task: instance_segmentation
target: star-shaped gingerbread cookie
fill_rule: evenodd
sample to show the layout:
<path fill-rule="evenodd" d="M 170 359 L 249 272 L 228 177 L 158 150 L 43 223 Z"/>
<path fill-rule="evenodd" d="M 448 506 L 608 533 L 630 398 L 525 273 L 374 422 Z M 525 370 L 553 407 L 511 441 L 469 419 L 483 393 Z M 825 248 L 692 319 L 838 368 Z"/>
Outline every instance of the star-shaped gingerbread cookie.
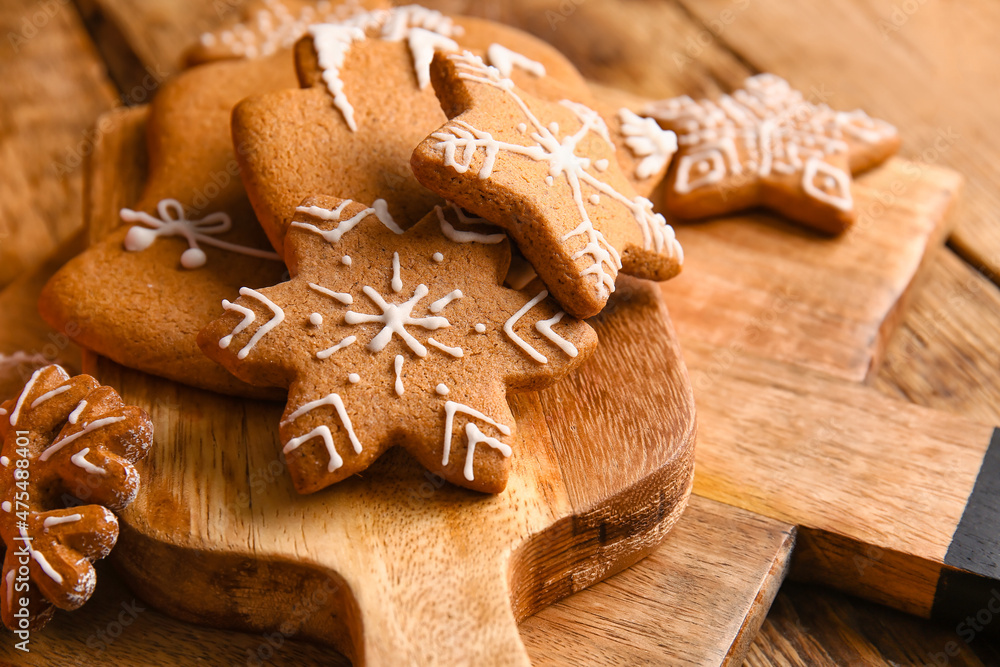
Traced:
<path fill-rule="evenodd" d="M 312 26 L 295 48 L 296 67 L 302 88 L 254 96 L 237 105 L 233 115 L 233 136 L 236 143 L 250 148 L 239 155 L 242 177 L 257 216 L 275 248 L 281 252 L 284 235 L 299 202 L 311 194 L 322 193 L 379 203 L 403 229 L 410 227 L 443 200 L 417 183 L 409 168 L 410 152 L 427 134 L 446 120 L 429 81 L 429 65 L 436 49 L 466 47 L 486 55 L 487 59 L 529 90 L 560 96 L 587 95 L 587 85 L 573 66 L 549 44 L 509 27 L 475 18 L 455 18 L 418 6 L 401 6 L 391 10 L 360 13 L 341 23 Z"/>
<path fill-rule="evenodd" d="M 614 288 L 618 271 L 653 280 L 666 280 L 679 273 L 684 256 L 671 228 L 662 216 L 653 212 L 651 202 L 637 194 L 620 168 L 604 119 L 592 109 L 573 101 L 550 102 L 531 95 L 474 54 L 467 52 L 436 55 L 431 70 L 435 90 L 450 121 L 423 141 L 412 154 L 411 165 L 418 180 L 429 189 L 507 230 L 558 302 L 576 317 L 589 317 L 601 311 Z"/>
<path fill-rule="evenodd" d="M 743 88 L 714 102 L 707 100 L 697 102 L 686 96 L 652 103 L 645 112 L 678 134 L 679 151 L 667 177 L 665 203 L 670 214 L 683 218 L 704 218 L 762 205 L 825 233 L 836 234 L 848 229 L 856 218 L 851 191 L 851 175 L 877 165 L 897 151 L 901 140 L 895 128 L 860 111 L 842 112 L 808 101 L 784 80 L 769 73 L 747 78 Z"/>
<path fill-rule="evenodd" d="M 286 238 L 286 256 L 293 279 L 262 290 L 241 289 L 238 301 L 222 303 L 228 312 L 203 330 L 198 341 L 205 353 L 248 382 L 289 388 L 289 398 L 279 430 L 295 487 L 302 493 L 313 492 L 364 470 L 389 447 L 401 445 L 429 470 L 458 485 L 485 492 L 501 492 L 507 483 L 516 427 L 506 400 L 506 392 L 535 390 L 551 384 L 582 363 L 597 346 L 596 333 L 586 323 L 565 315 L 542 291 L 530 296 L 501 286 L 511 257 L 508 240 L 497 228 L 465 224 L 452 207 L 437 208 L 405 233 L 374 207 L 330 197 L 312 197 L 299 206 Z"/>

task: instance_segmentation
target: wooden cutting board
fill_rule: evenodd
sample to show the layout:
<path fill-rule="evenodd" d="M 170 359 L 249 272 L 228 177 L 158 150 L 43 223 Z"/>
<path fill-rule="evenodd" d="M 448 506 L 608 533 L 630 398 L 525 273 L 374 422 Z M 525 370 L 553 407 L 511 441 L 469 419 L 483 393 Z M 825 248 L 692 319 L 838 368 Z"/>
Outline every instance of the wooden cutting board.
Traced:
<path fill-rule="evenodd" d="M 121 367 L 105 359 L 85 355 L 84 369 L 152 414 L 158 447 L 142 465 L 143 493 L 124 514 L 114 560 L 134 591 L 143 599 L 178 618 L 215 626 L 275 633 L 293 623 L 296 635 L 332 645 L 361 664 L 529 664 L 516 623 L 570 593 L 586 588 L 642 558 L 658 545 L 683 511 L 693 481 L 694 407 L 686 371 L 657 286 L 629 279 L 621 282 L 611 305 L 592 322 L 602 342 L 597 354 L 568 379 L 545 391 L 510 398 L 520 432 L 507 491 L 493 498 L 454 487 L 429 474 L 400 449 L 389 453 L 367 472 L 317 494 L 297 495 L 286 472 L 277 431 L 282 406 L 207 393 Z M 90 235 L 101 238 L 144 181 L 142 141 L 145 111 L 138 109 L 114 114 L 113 130 L 97 148 L 91 170 Z"/>

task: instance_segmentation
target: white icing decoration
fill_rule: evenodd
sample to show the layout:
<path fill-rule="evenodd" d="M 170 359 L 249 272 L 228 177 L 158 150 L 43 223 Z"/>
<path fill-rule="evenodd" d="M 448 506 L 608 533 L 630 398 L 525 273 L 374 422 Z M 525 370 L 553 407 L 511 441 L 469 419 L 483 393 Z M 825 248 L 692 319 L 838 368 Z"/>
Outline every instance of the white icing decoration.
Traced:
<path fill-rule="evenodd" d="M 444 443 L 442 465 L 444 466 L 448 465 L 449 460 L 454 421 L 455 414 L 466 414 L 486 422 L 492 425 L 499 430 L 502 434 L 507 436 L 511 435 L 511 428 L 494 420 L 481 412 L 468 406 L 452 401 L 447 401 L 445 405 L 445 424 Z"/>
<path fill-rule="evenodd" d="M 333 4 L 326 0 L 322 0 L 314 5 L 306 4 L 294 15 L 283 3 L 272 0 L 265 0 L 264 6 L 254 11 L 252 20 L 237 23 L 230 29 L 220 32 L 218 38 L 212 33 L 203 33 L 199 38 L 201 45 L 210 48 L 221 45 L 233 55 L 251 58 L 268 56 L 282 49 L 290 49 L 305 32 L 310 24 L 341 21 L 358 12 L 359 8 L 355 2 Z"/>
<path fill-rule="evenodd" d="M 464 352 L 461 347 L 451 347 L 443 344 L 437 341 L 433 338 L 428 338 L 428 344 L 456 358 L 461 358 L 464 356 Z"/>
<path fill-rule="evenodd" d="M 74 410 L 70 413 L 67 419 L 68 423 L 72 424 L 76 424 L 83 411 L 86 407 L 88 403 L 86 400 L 81 400 Z"/>
<path fill-rule="evenodd" d="M 487 235 L 469 231 L 459 231 L 447 220 L 443 210 L 440 206 L 435 206 L 435 210 L 439 219 L 441 229 L 446 238 L 456 243 L 468 243 L 475 242 L 485 244 L 496 244 L 506 239 L 506 235 L 502 233 L 491 234 Z M 448 201 L 448 204 L 456 214 L 462 224 L 489 223 L 482 219 L 467 216 L 461 208 Z"/>
<path fill-rule="evenodd" d="M 527 131 L 527 126 L 526 124 L 522 122 L 517 124 L 516 128 L 518 132 L 523 133 Z"/>
<path fill-rule="evenodd" d="M 5 456 L 0 456 L 0 463 L 3 467 L 7 467 L 9 464 L 9 458 Z"/>
<path fill-rule="evenodd" d="M 567 314 L 563 311 L 560 311 L 550 319 L 536 322 L 535 326 L 536 330 L 556 345 L 565 353 L 570 357 L 576 357 L 578 354 L 578 350 L 571 342 L 560 336 L 552 330 L 552 326 L 560 321 Z"/>
<path fill-rule="evenodd" d="M 432 146 L 441 152 L 443 164 L 462 174 L 470 170 L 474 156 L 482 152 L 482 162 L 478 171 L 478 178 L 490 179 L 498 155 L 502 151 L 549 163 L 549 172 L 545 179 L 564 178 L 571 189 L 581 223 L 559 240 L 566 242 L 580 238 L 585 244 L 572 255 L 572 259 L 589 258 L 589 263 L 580 273 L 581 277 L 594 276 L 596 290 L 602 299 L 615 290 L 615 276 L 622 266 L 620 254 L 594 225 L 584 203 L 583 186 L 588 187 L 627 209 L 642 231 L 644 248 L 666 253 L 682 262 L 682 252 L 672 229 L 661 215 L 653 213 L 651 202 L 642 197 L 628 198 L 590 173 L 591 158 L 576 155 L 576 147 L 588 132 L 593 132 L 605 140 L 609 149 L 613 150 L 607 126 L 598 113 L 581 104 L 566 100 L 559 102 L 577 117 L 581 126 L 575 133 L 559 138 L 557 123 L 546 125 L 535 115 L 516 91 L 512 80 L 503 77 L 496 68 L 486 66 L 480 58 L 467 52 L 448 56 L 456 65 L 458 79 L 494 87 L 509 95 L 535 130 L 529 136 L 536 144 L 527 146 L 497 140 L 488 132 L 479 130 L 461 119 L 455 120 L 430 136 L 439 141 Z"/>
<path fill-rule="evenodd" d="M 245 359 L 256 344 L 268 333 L 284 321 L 284 311 L 272 301 L 259 292 L 243 286 L 239 292 L 241 296 L 257 299 L 272 312 L 272 317 L 263 325 L 257 331 L 243 348 L 237 354 L 237 359 Z M 234 310 L 244 315 L 244 319 L 238 324 L 230 334 L 220 339 L 219 344 L 220 348 L 228 348 L 234 336 L 240 333 L 255 320 L 255 313 L 251 310 L 223 299 L 223 308 L 227 310 Z"/>
<path fill-rule="evenodd" d="M 600 203 L 600 197 L 598 194 L 594 194 L 589 197 L 590 204 L 591 203 L 594 205 L 599 205 Z"/>
<path fill-rule="evenodd" d="M 463 294 L 461 290 L 456 289 L 443 297 L 433 302 L 429 306 L 429 311 L 433 313 L 439 313 L 449 304 L 454 300 L 462 298 Z"/>
<path fill-rule="evenodd" d="M 85 457 L 89 452 L 91 448 L 83 448 L 71 457 L 71 462 L 75 465 L 83 469 L 89 473 L 94 474 L 103 475 L 108 474 L 106 470 L 87 461 Z"/>
<path fill-rule="evenodd" d="M 287 418 L 282 421 L 282 425 L 288 424 L 303 415 L 321 406 L 330 405 L 334 406 L 356 454 L 361 453 L 362 447 L 354 432 L 352 424 L 341 397 L 335 393 L 330 393 L 325 397 L 309 402 L 292 412 Z M 322 438 L 329 454 L 328 472 L 332 472 L 343 465 L 343 460 L 334 446 L 332 433 L 328 425 L 321 425 L 304 435 L 290 439 L 283 447 L 283 452 L 286 454 L 296 449 L 303 443 L 316 437 Z"/>
<path fill-rule="evenodd" d="M 432 256 L 432 260 L 437 263 L 439 263 L 443 262 L 444 258 L 443 254 L 439 252 L 435 252 Z"/>
<path fill-rule="evenodd" d="M 450 392 L 449 388 L 443 383 L 439 383 L 435 388 L 436 393 L 443 396 L 449 394 Z"/>
<path fill-rule="evenodd" d="M 369 286 L 364 286 L 363 291 L 383 312 L 378 315 L 348 311 L 345 315 L 345 322 L 349 324 L 380 323 L 383 327 L 377 335 L 369 342 L 367 349 L 372 352 L 379 352 L 386 346 L 394 333 L 400 336 L 412 351 L 420 357 L 426 357 L 427 349 L 404 328 L 408 325 L 418 326 L 428 330 L 434 330 L 451 326 L 445 317 L 428 317 L 414 318 L 411 314 L 415 306 L 428 292 L 427 286 L 420 283 L 410 299 L 401 304 L 387 303 L 378 292 Z"/>
<path fill-rule="evenodd" d="M 548 292 L 543 290 L 526 304 L 506 321 L 503 327 L 504 331 L 513 342 L 532 358 L 536 361 L 543 364 L 547 363 L 547 358 L 525 342 L 522 338 L 515 333 L 513 327 L 519 319 L 540 302 L 548 296 Z"/>
<path fill-rule="evenodd" d="M 831 167 L 828 163 L 816 158 L 810 158 L 806 161 L 802 181 L 803 190 L 809 195 L 818 200 L 842 211 L 850 211 L 854 205 L 850 189 L 850 180 L 844 171 Z M 816 181 L 819 175 L 824 175 L 822 188 L 816 185 Z"/>
<path fill-rule="evenodd" d="M 528 58 L 522 54 L 512 51 L 501 45 L 494 43 L 487 48 L 487 57 L 491 65 L 496 67 L 503 77 L 510 77 L 515 66 L 520 68 L 537 77 L 543 77 L 547 74 L 543 64 Z M 457 47 L 451 50 L 457 50 Z"/>
<path fill-rule="evenodd" d="M 486 327 L 485 325 L 481 323 L 477 323 L 474 328 L 476 332 L 482 334 L 486 332 Z"/>
<path fill-rule="evenodd" d="M 30 406 L 33 409 L 50 399 L 71 389 L 71 385 L 63 385 L 41 395 L 32 402 Z"/>
<path fill-rule="evenodd" d="M 46 517 L 43 522 L 43 527 L 47 530 L 51 527 L 68 523 L 78 522 L 84 517 L 80 514 L 70 514 L 72 515 Z"/>
<path fill-rule="evenodd" d="M 420 28 L 412 28 L 409 35 L 408 44 L 412 54 L 414 67 L 418 80 L 418 86 L 422 91 L 430 84 L 430 67 L 435 51 L 439 50 L 446 51 L 454 51 L 459 49 L 458 44 L 453 40 L 445 36 Z"/>
<path fill-rule="evenodd" d="M 308 316 L 308 321 L 312 326 L 317 327 L 321 326 L 323 322 L 323 315 L 317 312 L 313 312 Z"/>
<path fill-rule="evenodd" d="M 124 421 L 127 418 L 124 416 L 109 417 L 98 419 L 85 425 L 81 430 L 65 437 L 61 436 L 54 441 L 50 446 L 43 451 L 39 457 L 39 461 L 45 461 L 54 454 L 70 443 L 100 428 Z"/>
<path fill-rule="evenodd" d="M 281 257 L 274 252 L 256 249 L 215 239 L 214 235 L 226 233 L 232 229 L 231 217 L 224 212 L 217 212 L 200 219 L 190 220 L 186 218 L 182 204 L 177 200 L 168 198 L 160 201 L 157 206 L 159 219 L 144 212 L 125 208 L 121 209 L 120 216 L 123 221 L 132 223 L 138 222 L 145 226 L 135 225 L 129 229 L 124 240 L 124 246 L 127 251 L 133 252 L 145 250 L 160 236 L 183 236 L 187 241 L 190 247 L 182 253 L 180 261 L 185 269 L 194 269 L 205 265 L 207 258 L 199 244 L 210 245 L 224 250 L 258 258 L 281 261 Z"/>
<path fill-rule="evenodd" d="M 391 287 L 392 291 L 398 293 L 402 288 L 402 281 L 400 275 L 400 268 L 398 252 L 394 252 L 392 262 L 392 272 Z"/>
<path fill-rule="evenodd" d="M 450 38 L 461 35 L 462 29 L 444 14 L 415 5 L 411 5 L 387 10 L 377 10 L 358 14 L 336 24 L 310 26 L 309 31 L 312 36 L 323 81 L 351 131 L 357 131 L 353 107 L 347 97 L 341 75 L 347 55 L 355 42 L 366 40 L 369 32 L 378 31 L 377 37 L 385 41 L 396 42 L 406 40 L 410 49 L 418 85 L 422 90 L 430 81 L 429 67 L 436 49 L 457 50 L 459 46 Z"/>
<path fill-rule="evenodd" d="M 4 502 L 0 505 L 0 509 L 5 512 L 9 513 L 11 510 L 12 506 L 10 502 L 11 501 L 2 501 Z"/>
<path fill-rule="evenodd" d="M 14 591 L 13 586 L 13 582 L 16 572 L 15 568 L 11 568 L 8 572 L 5 578 L 7 605 L 8 609 L 13 609 L 13 595 Z"/>
<path fill-rule="evenodd" d="M 360 376 L 356 373 L 351 373 L 348 377 L 349 382 L 353 384 L 357 384 L 361 380 Z"/>
<path fill-rule="evenodd" d="M 594 165 L 597 170 L 601 172 L 606 171 L 610 164 L 608 159 L 603 158 L 595 161 Z"/>
<path fill-rule="evenodd" d="M 316 353 L 316 358 L 323 360 L 328 358 L 336 352 L 353 344 L 357 340 L 356 336 L 351 335 L 346 337 L 336 344 L 324 350 L 322 350 Z"/>
<path fill-rule="evenodd" d="M 402 396 L 405 390 L 401 377 L 401 375 L 404 359 L 402 355 L 397 355 L 394 359 L 395 381 L 395 391 L 398 396 Z"/>
<path fill-rule="evenodd" d="M 509 458 L 512 454 L 512 450 L 510 446 L 493 437 L 485 436 L 477 426 L 473 422 L 468 422 L 465 429 L 467 438 L 467 452 L 464 473 L 465 478 L 470 481 L 474 480 L 474 455 L 477 444 L 484 443 L 495 449 L 499 450 L 503 456 Z"/>
<path fill-rule="evenodd" d="M 686 96 L 653 103 L 646 110 L 651 116 L 669 123 L 678 133 L 678 143 L 686 148 L 686 154 L 679 160 L 673 189 L 682 195 L 700 188 L 717 186 L 729 177 L 749 174 L 761 179 L 800 174 L 802 190 L 808 196 L 840 210 L 849 210 L 852 205 L 847 171 L 828 164 L 826 157 L 848 153 L 850 140 L 871 145 L 896 136 L 897 130 L 887 123 L 871 118 L 861 111 L 837 112 L 826 105 L 811 103 L 779 76 L 762 74 L 747 79 L 743 88 L 714 102 L 708 100 L 697 102 Z"/>
<path fill-rule="evenodd" d="M 20 527 L 19 532 L 23 539 L 23 543 L 26 549 L 38 564 L 45 574 L 58 584 L 63 584 L 63 577 L 52 567 L 43 554 L 34 549 L 31 545 L 31 541 L 24 528 Z"/>
<path fill-rule="evenodd" d="M 9 418 L 9 422 L 11 426 L 16 426 L 18 420 L 20 416 L 20 412 L 24 402 L 31 391 L 39 375 L 43 369 L 39 369 L 34 371 L 22 390 L 22 391 Z"/>
<path fill-rule="evenodd" d="M 352 258 L 348 255 L 344 255 L 341 259 L 342 264 L 346 266 L 351 266 L 352 262 Z"/>
<path fill-rule="evenodd" d="M 362 220 L 370 215 L 374 215 L 390 230 L 397 234 L 402 234 L 403 230 L 396 224 L 387 209 L 386 202 L 382 199 L 377 199 L 372 207 L 363 209 L 347 220 L 340 221 L 340 215 L 346 206 L 353 204 L 353 200 L 344 200 L 335 208 L 331 210 L 316 206 L 300 206 L 296 208 L 296 212 L 303 213 L 324 221 L 336 221 L 340 223 L 336 228 L 329 230 L 324 230 L 312 224 L 298 221 L 293 221 L 290 226 L 307 230 L 320 236 L 329 243 L 337 243 L 343 235 L 352 229 Z M 345 255 L 341 261 L 346 265 L 351 265 L 351 258 Z"/>
<path fill-rule="evenodd" d="M 350 305 L 353 303 L 353 298 L 351 294 L 347 293 L 336 292 L 315 283 L 308 283 L 308 286 L 312 289 L 320 293 L 333 298 L 343 304 Z"/>
<path fill-rule="evenodd" d="M 643 158 L 636 167 L 635 172 L 639 179 L 649 178 L 665 167 L 677 150 L 677 138 L 674 132 L 662 129 L 653 118 L 643 118 L 626 108 L 621 108 L 617 114 L 621 124 L 621 132 L 625 137 L 625 144 L 635 156 Z"/>

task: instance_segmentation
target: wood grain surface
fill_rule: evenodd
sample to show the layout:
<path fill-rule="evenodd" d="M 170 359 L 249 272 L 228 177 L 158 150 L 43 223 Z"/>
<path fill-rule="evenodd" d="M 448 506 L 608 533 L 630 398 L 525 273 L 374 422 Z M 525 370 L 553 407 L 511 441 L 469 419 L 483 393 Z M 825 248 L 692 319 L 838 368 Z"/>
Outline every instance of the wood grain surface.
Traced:
<path fill-rule="evenodd" d="M 914 158 L 939 145 L 937 163 L 955 165 L 968 179 L 968 191 L 954 218 L 958 228 L 951 243 L 973 262 L 967 265 L 947 249 L 931 256 L 896 337 L 889 342 L 879 374 L 869 380 L 878 390 L 920 404 L 956 411 L 983 422 L 997 422 L 1000 387 L 996 377 L 998 290 L 979 273 L 990 271 L 990 258 L 998 257 L 994 180 L 996 151 L 988 138 L 992 118 L 987 98 L 997 87 L 989 82 L 998 72 L 987 45 L 1000 24 L 995 8 L 983 2 L 941 5 L 885 1 L 841 2 L 813 6 L 772 0 L 696 3 L 588 0 L 584 3 L 526 2 L 434 3 L 488 14 L 525 27 L 559 46 L 590 76 L 650 97 L 685 93 L 694 95 L 732 89 L 748 74 L 768 67 L 808 90 L 810 72 L 819 82 L 816 92 L 831 91 L 830 103 L 844 109 L 858 104 L 901 126 L 906 142 L 904 154 Z M 818 588 L 795 585 L 781 591 L 774 609 L 750 653 L 750 665 L 847 664 L 998 664 L 997 653 L 980 636 L 968 647 L 954 628 L 934 625 Z M 598 603 L 591 625 L 596 636 L 621 637 L 628 627 L 629 607 L 617 606 L 636 596 L 621 595 L 613 605 Z M 122 0 L 135 26 L 163 20 L 162 3 Z M 26 188 L 12 192 L 5 206 L 30 205 L 34 194 Z M 78 200 L 59 190 L 45 202 L 75 210 Z M 85 106 L 74 111 L 82 129 L 97 119 Z M 46 156 L 24 151 L 25 164 L 34 169 L 44 165 Z M 959 129 L 960 139 L 948 147 L 948 123 Z M 18 7 L 10 18 L 17 24 L 30 14 Z M 111 42 L 98 42 L 101 54 L 114 56 Z M 869 91 L 867 80 L 875 80 L 890 92 Z M 93 35 L 104 36 L 96 20 L 88 25 Z M 959 658 L 944 652 L 954 641 Z M 141 77 L 120 87 L 123 92 L 141 81 Z M 894 57 L 870 56 L 888 50 Z M 4 211 L 4 225 L 14 220 Z M 600 593 L 603 583 L 586 594 Z M 107 69 L 117 71 L 110 56 Z"/>

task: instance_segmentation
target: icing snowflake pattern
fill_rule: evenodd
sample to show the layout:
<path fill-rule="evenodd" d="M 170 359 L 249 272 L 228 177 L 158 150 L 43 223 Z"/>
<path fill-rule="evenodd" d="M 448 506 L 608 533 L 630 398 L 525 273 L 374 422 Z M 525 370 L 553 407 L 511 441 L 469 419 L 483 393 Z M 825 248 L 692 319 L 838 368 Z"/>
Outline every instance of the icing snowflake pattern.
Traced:
<path fill-rule="evenodd" d="M 666 122 L 678 132 L 678 145 L 685 150 L 677 165 L 673 188 L 678 194 L 686 194 L 702 188 L 718 186 L 729 178 L 746 179 L 800 175 L 803 193 L 840 211 L 851 211 L 850 172 L 828 163 L 827 158 L 848 154 L 850 142 L 873 145 L 896 136 L 896 129 L 887 123 L 871 118 L 862 111 L 844 112 L 835 111 L 826 105 L 811 103 L 779 77 L 763 73 L 747 79 L 744 88 L 715 101 L 707 100 L 697 102 L 686 96 L 654 103 L 645 110 L 651 116 Z"/>
<path fill-rule="evenodd" d="M 228 314 L 203 331 L 198 344 L 211 357 L 250 382 L 255 369 L 268 373 L 283 369 L 276 377 L 289 387 L 289 400 L 279 431 L 297 489 L 310 493 L 367 468 L 385 449 L 401 442 L 426 466 L 457 484 L 493 492 L 503 489 L 515 423 L 505 400 L 507 377 L 528 388 L 542 387 L 577 366 L 596 347 L 596 336 L 584 322 L 568 318 L 541 294 L 533 298 L 501 286 L 510 251 L 505 236 L 469 231 L 470 223 L 481 223 L 450 206 L 431 211 L 414 227 L 401 234 L 381 220 L 375 207 L 327 197 L 313 197 L 300 206 L 285 243 L 297 273 L 286 283 L 258 291 L 242 288 L 238 302 L 223 302 Z M 441 431 L 424 436 L 425 430 L 406 431 L 410 424 L 440 424 Z M 348 266 L 338 260 L 345 252 L 360 259 Z M 449 454 L 465 440 L 460 461 Z"/>
<path fill-rule="evenodd" d="M 229 232 L 232 228 L 231 218 L 224 212 L 217 212 L 200 219 L 190 220 L 186 218 L 182 204 L 174 199 L 162 199 L 157 206 L 158 218 L 141 211 L 123 208 L 119 215 L 124 222 L 141 223 L 130 228 L 124 240 L 124 246 L 127 251 L 134 252 L 145 250 L 159 237 L 182 236 L 188 241 L 189 248 L 183 252 L 180 258 L 181 265 L 186 269 L 195 269 L 206 265 L 207 256 L 198 244 L 203 244 L 249 256 L 281 262 L 281 257 L 272 251 L 261 250 L 219 240 L 213 236 Z"/>
<path fill-rule="evenodd" d="M 592 276 L 601 299 L 615 290 L 615 278 L 622 265 L 621 255 L 595 226 L 585 203 L 584 189 L 592 191 L 588 201 L 607 197 L 626 208 L 642 231 L 644 248 L 679 255 L 681 250 L 663 216 L 653 212 L 651 202 L 641 196 L 631 200 L 594 175 L 608 166 L 576 153 L 577 145 L 587 133 L 594 132 L 612 146 L 606 125 L 598 113 L 581 104 L 566 100 L 560 103 L 575 115 L 581 126 L 573 132 L 564 135 L 556 122 L 546 123 L 537 117 L 518 93 L 512 80 L 503 76 L 497 68 L 485 64 L 482 59 L 468 52 L 448 56 L 456 65 L 460 79 L 488 85 L 505 92 L 519 107 L 526 120 L 525 131 L 534 143 L 525 145 L 496 140 L 489 132 L 481 130 L 457 118 L 430 137 L 438 143 L 431 146 L 442 154 L 444 165 L 460 173 L 468 172 L 475 156 L 481 152 L 483 158 L 477 174 L 480 179 L 490 179 L 498 156 L 502 152 L 518 154 L 550 165 L 546 182 L 551 185 L 559 178 L 571 188 L 580 220 L 579 225 L 562 237 L 561 241 L 579 245 L 571 259 L 587 258 L 588 265 L 580 273 L 581 277 Z"/>

